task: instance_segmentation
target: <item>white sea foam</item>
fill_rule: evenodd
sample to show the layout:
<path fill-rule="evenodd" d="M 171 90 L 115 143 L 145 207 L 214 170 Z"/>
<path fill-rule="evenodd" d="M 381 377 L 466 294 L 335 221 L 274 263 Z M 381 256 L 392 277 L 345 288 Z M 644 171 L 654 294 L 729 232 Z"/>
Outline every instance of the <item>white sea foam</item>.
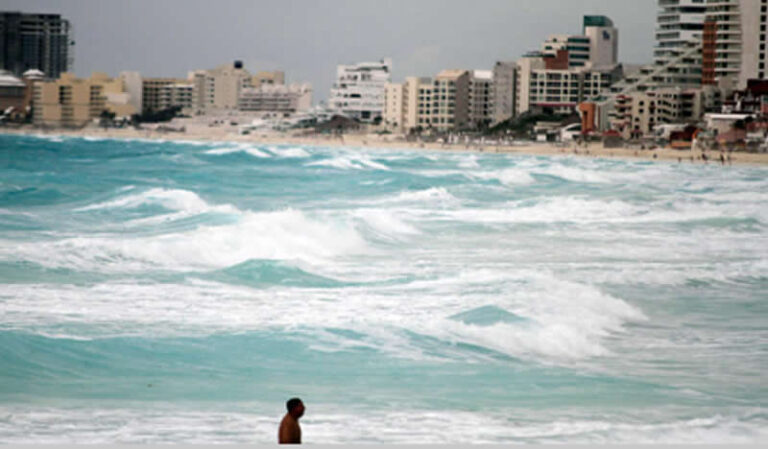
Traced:
<path fill-rule="evenodd" d="M 270 147 L 269 151 L 277 156 L 284 158 L 306 158 L 310 157 L 310 153 L 306 150 L 302 148 L 298 147 L 287 148 L 279 147 Z"/>
<path fill-rule="evenodd" d="M 596 170 L 591 170 L 582 168 L 551 164 L 545 168 L 541 168 L 534 170 L 534 173 L 545 174 L 561 178 L 570 181 L 584 183 L 607 183 L 611 182 L 610 178 Z"/>
<path fill-rule="evenodd" d="M 397 217 L 393 211 L 386 209 L 363 209 L 353 212 L 353 216 L 360 218 L 369 226 L 374 229 L 377 233 L 389 236 L 410 235 L 415 235 L 421 233 L 415 227 L 407 223 L 401 218 Z"/>
<path fill-rule="evenodd" d="M 533 184 L 535 180 L 528 171 L 522 169 L 512 168 L 508 168 L 496 171 L 483 171 L 466 173 L 466 176 L 476 179 L 485 180 L 497 180 L 501 183 L 508 186 L 523 185 Z"/>
<path fill-rule="evenodd" d="M 424 190 L 414 191 L 405 191 L 400 193 L 396 199 L 399 202 L 417 202 L 438 203 L 442 204 L 456 202 L 457 198 L 452 195 L 444 187 L 439 187 L 437 188 L 432 188 Z"/>
<path fill-rule="evenodd" d="M 478 162 L 477 156 L 473 155 L 469 155 L 471 156 L 464 157 L 460 160 L 459 165 L 459 167 L 464 168 L 478 168 L 481 166 Z"/>
<path fill-rule="evenodd" d="M 403 409 L 375 410 L 370 407 L 364 410 L 345 410 L 314 403 L 312 412 L 302 419 L 303 440 L 317 444 L 498 444 L 523 443 L 534 444 L 559 443 L 604 444 L 608 443 L 695 444 L 764 444 L 768 439 L 765 418 L 755 419 L 747 413 L 724 414 L 708 413 L 690 417 L 669 417 L 648 423 L 620 415 L 578 416 L 559 417 L 533 410 L 519 409 L 485 412 Z M 0 442 L 9 444 L 274 444 L 276 421 L 270 407 L 260 404 L 248 404 L 251 411 L 183 408 L 153 405 L 131 408 L 64 408 L 10 405 L 2 406 L 0 412 L 5 418 L 0 423 Z"/>
<path fill-rule="evenodd" d="M 348 329 L 365 336 L 364 341 L 354 341 L 398 357 L 421 359 L 436 356 L 426 356 L 419 342 L 408 335 L 416 334 L 446 342 L 442 357 L 468 359 L 486 357 L 481 354 L 457 352 L 451 344 L 459 342 L 515 357 L 554 362 L 564 362 L 608 355 L 603 339 L 622 330 L 626 323 L 645 319 L 641 311 L 593 287 L 534 272 L 511 273 L 487 271 L 466 271 L 454 276 L 405 284 L 331 289 L 284 289 L 267 291 L 205 282 L 181 285 L 170 284 L 144 285 L 133 283 L 108 283 L 91 287 L 32 285 L 11 285 L 0 296 L 5 306 L 0 313 L 0 324 L 35 328 L 44 323 L 89 324 L 89 335 L 78 334 L 77 327 L 71 329 L 78 336 L 150 335 L 205 334 L 220 332 L 294 328 L 299 322 L 314 348 L 344 350 L 343 338 L 327 339 L 326 328 Z M 487 326 L 476 326 L 451 319 L 453 315 L 492 304 L 524 319 L 524 323 L 499 323 Z M 200 255 L 199 244 L 182 255 L 189 257 Z M 176 258 L 175 249 L 166 247 L 161 250 Z M 238 254 L 233 254 L 225 262 L 237 262 Z M 240 258 L 254 258 L 251 251 Z"/>
<path fill-rule="evenodd" d="M 384 170 L 391 170 L 385 165 L 377 162 L 363 155 L 359 155 L 357 156 L 339 156 L 329 159 L 308 163 L 307 166 L 320 166 L 331 167 L 344 170 L 363 170 L 367 169 Z"/>
<path fill-rule="evenodd" d="M 258 158 L 267 158 L 271 157 L 271 155 L 257 148 L 247 145 L 240 145 L 233 147 L 222 147 L 209 150 L 204 152 L 205 154 L 214 155 L 224 155 L 236 153 L 245 153 Z"/>
<path fill-rule="evenodd" d="M 186 232 L 147 237 L 125 237 L 118 235 L 101 235 L 66 238 L 53 242 L 20 244 L 15 251 L 5 245 L 0 245 L 0 259 L 26 260 L 50 267 L 63 267 L 102 272 L 141 271 L 153 268 L 172 270 L 194 270 L 226 267 L 253 259 L 306 260 L 324 259 L 361 250 L 365 247 L 365 241 L 350 224 L 309 218 L 298 210 L 285 210 L 280 212 L 242 213 L 237 223 L 223 226 L 203 226 Z M 206 204 L 197 202 L 192 196 L 190 203 L 182 206 L 206 209 Z"/>
<path fill-rule="evenodd" d="M 112 200 L 75 209 L 78 212 L 85 212 L 98 210 L 123 208 L 130 209 L 145 205 L 159 205 L 170 210 L 184 212 L 189 215 L 213 212 L 226 213 L 235 213 L 239 212 L 236 208 L 230 205 L 220 205 L 212 206 L 201 198 L 195 193 L 187 190 L 177 189 L 152 188 L 143 192 L 124 196 Z"/>

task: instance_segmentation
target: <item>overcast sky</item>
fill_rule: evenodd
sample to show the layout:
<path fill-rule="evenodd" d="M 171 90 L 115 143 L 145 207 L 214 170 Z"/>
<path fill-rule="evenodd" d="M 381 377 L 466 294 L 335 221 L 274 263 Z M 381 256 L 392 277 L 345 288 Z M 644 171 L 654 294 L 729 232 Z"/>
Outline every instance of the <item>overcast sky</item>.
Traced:
<path fill-rule="evenodd" d="M 490 69 L 497 60 L 515 60 L 528 50 L 535 49 L 551 33 L 580 33 L 583 14 L 602 14 L 612 18 L 620 31 L 620 58 L 622 62 L 642 63 L 651 61 L 656 9 L 656 0 L 153 0 L 1 0 L 0 9 L 33 12 L 61 13 L 73 23 L 76 43 L 74 71 L 82 77 L 99 70 L 114 75 L 123 70 L 138 70 L 145 76 L 185 76 L 189 70 L 210 68 L 237 59 L 243 60 L 249 71 L 281 69 L 285 71 L 289 82 L 309 81 L 313 84 L 316 100 L 325 99 L 334 77 L 336 64 L 393 58 L 393 77 L 396 82 L 409 75 L 430 76 L 445 68 Z"/>

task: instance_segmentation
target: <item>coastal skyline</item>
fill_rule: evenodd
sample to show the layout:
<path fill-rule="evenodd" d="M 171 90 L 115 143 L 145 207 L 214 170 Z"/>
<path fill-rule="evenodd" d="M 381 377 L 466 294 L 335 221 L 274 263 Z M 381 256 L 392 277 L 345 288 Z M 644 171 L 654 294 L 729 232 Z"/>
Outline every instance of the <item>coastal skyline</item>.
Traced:
<path fill-rule="evenodd" d="M 60 2 L 45 0 L 7 0 L 4 9 L 27 12 L 60 13 L 74 25 L 74 73 L 83 77 L 100 70 L 116 76 L 122 70 L 136 70 L 147 76 L 185 77 L 190 70 L 212 68 L 239 58 L 251 70 L 284 70 L 291 82 L 312 82 L 317 100 L 325 100 L 335 75 L 336 65 L 391 57 L 393 61 L 393 80 L 398 81 L 409 75 L 429 75 L 445 68 L 490 69 L 496 61 L 517 59 L 528 50 L 535 49 L 547 35 L 565 32 L 579 33 L 583 14 L 598 14 L 610 16 L 621 31 L 619 56 L 622 63 L 651 62 L 656 8 L 653 1 L 603 0 L 486 1 L 480 6 L 465 4 L 449 4 L 428 0 L 412 3 L 397 1 L 384 7 L 372 2 L 331 1 L 320 4 L 299 0 L 283 2 L 251 2 L 229 0 L 226 8 L 214 8 L 209 2 L 172 0 L 155 4 L 142 0 L 129 2 L 97 1 Z"/>

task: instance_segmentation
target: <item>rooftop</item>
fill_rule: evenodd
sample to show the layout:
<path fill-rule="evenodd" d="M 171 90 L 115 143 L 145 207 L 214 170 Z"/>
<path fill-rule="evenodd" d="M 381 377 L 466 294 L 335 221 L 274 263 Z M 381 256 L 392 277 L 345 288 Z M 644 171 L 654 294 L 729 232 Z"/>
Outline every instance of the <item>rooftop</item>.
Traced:
<path fill-rule="evenodd" d="M 9 72 L 4 70 L 0 70 L 0 87 L 24 87 L 27 85 L 18 78 L 13 75 Z"/>
<path fill-rule="evenodd" d="M 439 73 L 436 78 L 441 79 L 456 79 L 468 72 L 465 70 L 457 69 L 453 69 L 451 70 L 444 70 Z"/>

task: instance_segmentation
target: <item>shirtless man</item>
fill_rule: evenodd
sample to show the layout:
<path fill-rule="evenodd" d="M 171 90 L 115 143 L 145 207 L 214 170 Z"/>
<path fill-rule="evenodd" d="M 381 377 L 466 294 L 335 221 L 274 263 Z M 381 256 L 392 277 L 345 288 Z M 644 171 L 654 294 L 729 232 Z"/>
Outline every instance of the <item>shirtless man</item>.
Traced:
<path fill-rule="evenodd" d="M 299 398 L 294 398 L 289 400 L 288 400 L 286 404 L 288 412 L 282 420 L 280 425 L 278 438 L 279 444 L 301 444 L 301 429 L 298 421 L 303 415 L 305 410 L 305 406 Z"/>

